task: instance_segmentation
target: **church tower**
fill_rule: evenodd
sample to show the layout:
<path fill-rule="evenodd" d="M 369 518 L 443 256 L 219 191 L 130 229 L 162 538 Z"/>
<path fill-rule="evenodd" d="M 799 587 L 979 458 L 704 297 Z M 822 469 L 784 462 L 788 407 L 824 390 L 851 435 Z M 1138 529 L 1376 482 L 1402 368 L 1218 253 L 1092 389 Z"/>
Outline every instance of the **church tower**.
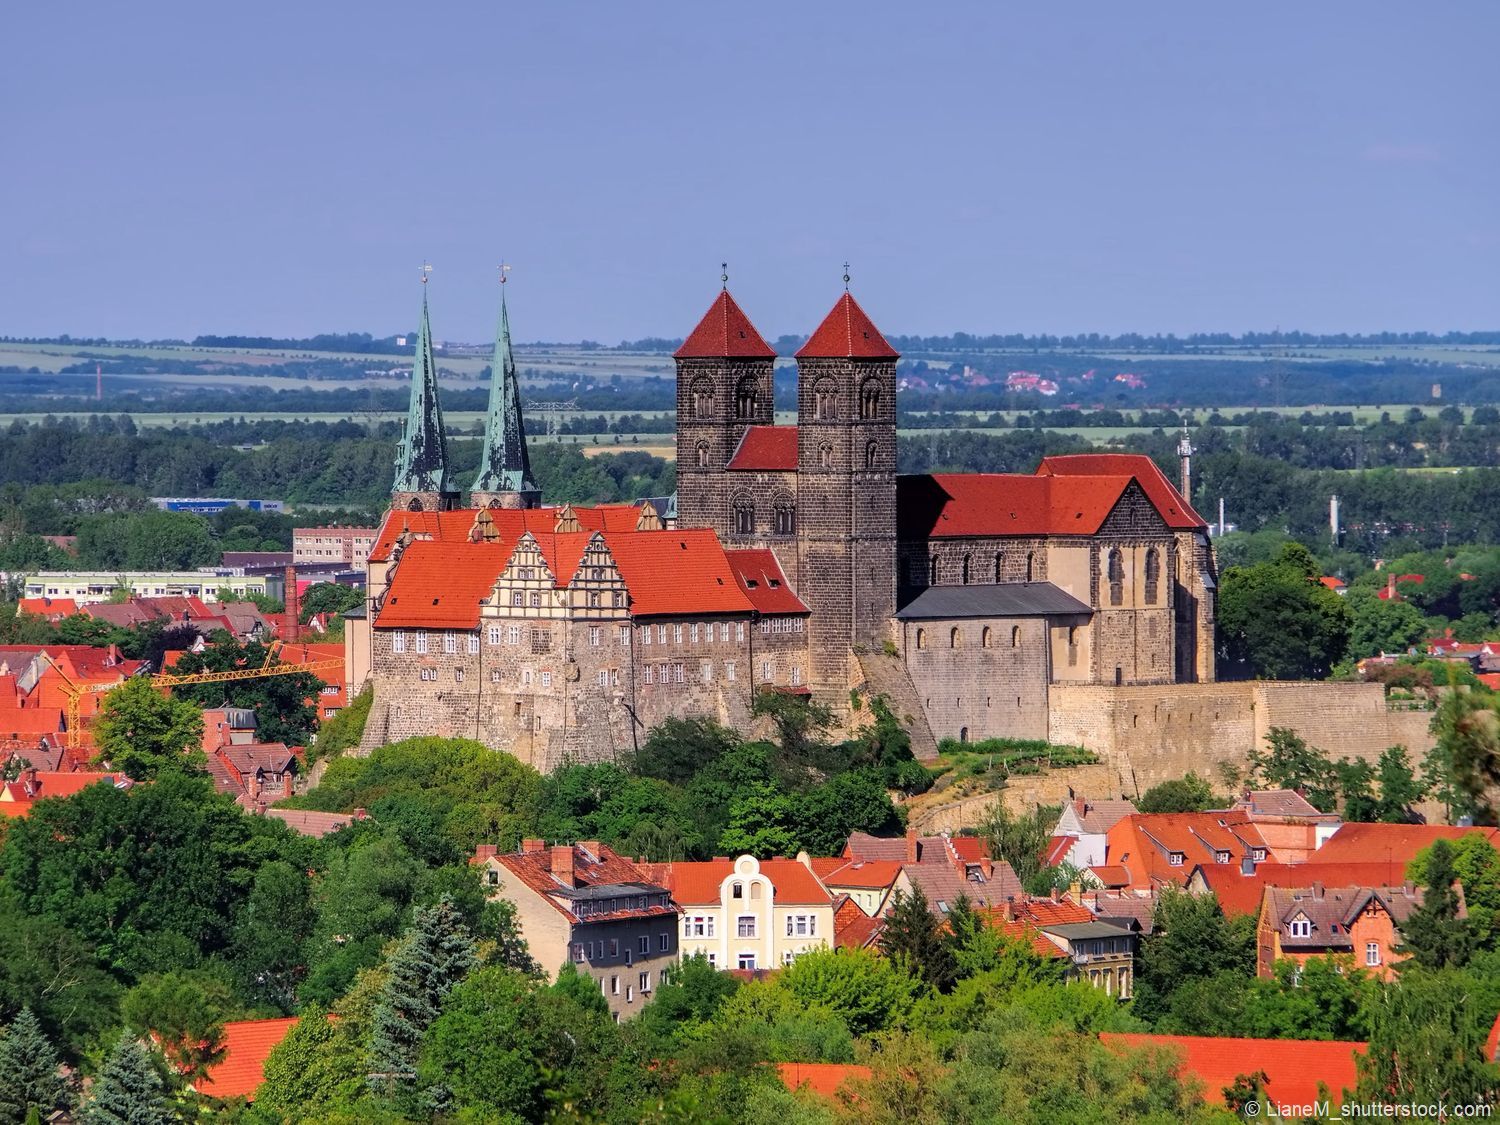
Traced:
<path fill-rule="evenodd" d="M 798 353 L 798 419 L 799 593 L 812 609 L 810 647 L 814 683 L 828 690 L 846 687 L 847 653 L 852 645 L 879 648 L 896 607 L 896 365 L 899 357 L 847 290 Z"/>
<path fill-rule="evenodd" d="M 392 509 L 434 511 L 457 507 L 458 492 L 449 488 L 445 431 L 438 396 L 437 370 L 433 354 L 424 275 L 422 308 L 413 368 L 408 413 L 402 438 L 399 444 L 392 493 Z"/>
<path fill-rule="evenodd" d="M 711 527 L 723 534 L 729 529 L 729 484 L 724 471 L 749 427 L 774 424 L 773 373 L 775 354 L 728 292 L 726 285 L 674 356 L 677 369 L 677 515 L 679 527 Z"/>
<path fill-rule="evenodd" d="M 504 283 L 502 273 L 502 303 L 492 363 L 491 391 L 478 475 L 471 487 L 471 504 L 483 508 L 537 508 L 540 504 L 540 493 L 531 472 L 522 415 L 519 382 L 512 350 Z"/>

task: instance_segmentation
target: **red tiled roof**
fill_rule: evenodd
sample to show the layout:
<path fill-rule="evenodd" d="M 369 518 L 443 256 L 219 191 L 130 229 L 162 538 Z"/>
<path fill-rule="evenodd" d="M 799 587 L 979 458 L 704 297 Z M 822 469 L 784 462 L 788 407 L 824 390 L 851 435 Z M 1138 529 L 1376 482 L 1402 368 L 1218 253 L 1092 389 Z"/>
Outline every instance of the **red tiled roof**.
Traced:
<path fill-rule="evenodd" d="M 1318 1099 L 1318 1083 L 1325 1084 L 1336 1101 L 1343 1090 L 1352 1090 L 1356 1081 L 1355 1055 L 1364 1053 L 1367 1044 L 1357 1042 L 1203 1037 L 1104 1032 L 1099 1034 L 1103 1043 L 1138 1049 L 1145 1047 L 1169 1047 L 1182 1054 L 1181 1074 L 1198 1078 L 1204 1084 L 1204 1097 L 1211 1102 L 1224 1102 L 1223 1090 L 1233 1084 L 1236 1077 L 1262 1070 L 1267 1076 L 1266 1098 L 1281 1104 L 1310 1104 Z"/>
<path fill-rule="evenodd" d="M 1071 835 L 1053 836 L 1043 856 L 1044 866 L 1051 867 L 1058 866 L 1067 856 L 1073 847 L 1078 841 L 1078 837 Z"/>
<path fill-rule="evenodd" d="M 700 322 L 673 355 L 677 358 L 774 358 L 775 352 L 760 335 L 741 308 L 725 288 L 718 294 Z"/>
<path fill-rule="evenodd" d="M 1322 576 L 1317 580 L 1327 588 L 1335 591 L 1346 588 L 1347 584 L 1341 579 L 1336 577 Z"/>
<path fill-rule="evenodd" d="M 0 739 L 32 739 L 48 734 L 56 734 L 63 729 L 63 710 L 58 707 L 34 707 L 0 706 Z"/>
<path fill-rule="evenodd" d="M 1128 475 L 1135 478 L 1170 527 L 1177 530 L 1206 529 L 1206 523 L 1183 497 L 1151 457 L 1140 454 L 1108 453 L 1045 456 L 1037 470 L 1037 475 L 1071 477 L 1086 476 Z"/>
<path fill-rule="evenodd" d="M 684 861 L 667 865 L 666 876 L 674 901 L 686 905 L 717 904 L 720 900 L 722 882 L 733 873 L 735 862 L 726 858 L 707 861 Z M 760 861 L 760 872 L 769 878 L 775 890 L 775 899 L 778 904 L 803 904 L 826 905 L 832 903 L 832 897 L 817 880 L 809 869 L 794 859 L 773 858 Z"/>
<path fill-rule="evenodd" d="M 835 900 L 834 930 L 835 934 L 834 944 L 836 948 L 865 948 L 871 946 L 883 926 L 882 918 L 867 915 L 847 894 L 840 894 Z"/>
<path fill-rule="evenodd" d="M 808 341 L 796 353 L 796 358 L 861 358 L 894 359 L 899 357 L 854 298 L 846 291 L 839 299 Z"/>
<path fill-rule="evenodd" d="M 780 615 L 809 613 L 808 608 L 791 588 L 774 553 L 767 549 L 738 549 L 725 551 L 725 555 L 741 588 L 750 602 L 759 613 Z"/>
<path fill-rule="evenodd" d="M 898 519 L 902 537 L 1094 535 L 1132 482 L 1128 476 L 1070 478 L 1065 484 L 1048 477 L 1013 474 L 953 474 L 905 475 L 898 477 Z"/>
<path fill-rule="evenodd" d="M 990 906 L 976 911 L 995 929 L 1009 939 L 1023 943 L 1039 956 L 1051 959 L 1063 959 L 1068 956 L 1059 946 L 1040 932 L 1035 921 L 1024 917 L 1005 918 L 1005 906 Z M 1086 921 L 1096 920 L 1090 913 Z"/>
<path fill-rule="evenodd" d="M 78 607 L 75 600 L 68 598 L 34 597 L 18 599 L 17 612 L 45 617 L 63 617 L 78 614 Z"/>
<path fill-rule="evenodd" d="M 299 834 L 315 838 L 321 838 L 352 823 L 357 818 L 352 814 L 346 814 L 305 810 L 273 808 L 266 809 L 266 815 L 279 820 Z"/>
<path fill-rule="evenodd" d="M 1208 888 L 1214 893 L 1225 915 L 1254 914 L 1259 912 L 1265 887 L 1306 887 L 1318 882 L 1328 886 L 1367 886 L 1400 885 L 1404 878 L 1405 864 L 1401 862 L 1388 863 L 1382 855 L 1378 860 L 1325 862 L 1315 859 L 1302 863 L 1260 863 L 1253 875 L 1242 874 L 1237 862 L 1225 865 L 1202 865 L 1197 873 Z"/>
<path fill-rule="evenodd" d="M 1027 898 L 1016 903 L 1017 911 L 1024 914 L 1040 926 L 1059 925 L 1095 921 L 1095 915 L 1086 907 L 1067 899 L 1055 901 L 1048 899 Z"/>
<path fill-rule="evenodd" d="M 492 859 L 541 896 L 570 921 L 581 920 L 568 906 L 569 899 L 560 892 L 577 888 L 634 884 L 653 885 L 652 875 L 606 846 L 591 843 L 587 849 L 580 845 L 572 845 L 572 883 L 567 883 L 552 872 L 552 848 L 486 856 L 477 853 L 473 862 L 483 863 Z M 605 921 L 617 918 L 639 918 L 675 913 L 675 907 L 651 905 L 641 909 L 627 901 L 625 908 L 610 913 L 590 915 L 589 921 Z M 662 890 L 669 889 L 656 883 Z"/>
<path fill-rule="evenodd" d="M 1123 866 L 1115 865 L 1096 865 L 1088 869 L 1096 875 L 1106 888 L 1114 888 L 1127 886 L 1130 881 L 1130 874 Z"/>
<path fill-rule="evenodd" d="M 795 471 L 798 464 L 798 428 L 794 425 L 761 425 L 748 427 L 725 468 L 735 471 Z"/>
<path fill-rule="evenodd" d="M 499 574 L 504 570 L 514 543 L 454 543 L 433 540 L 412 542 L 401 556 L 392 585 L 377 619 L 381 627 L 421 626 L 472 629 L 478 626 L 480 603 L 489 595 Z"/>
<path fill-rule="evenodd" d="M 245 1097 L 252 1100 L 255 1092 L 264 1079 L 264 1066 L 271 1052 L 299 1021 L 296 1017 L 225 1022 L 223 1029 L 223 1056 L 206 1071 L 203 1077 L 194 1083 L 194 1088 L 200 1095 L 223 1099 Z"/>
<path fill-rule="evenodd" d="M 606 542 L 630 593 L 633 616 L 705 614 L 748 614 L 753 607 L 739 584 L 716 534 L 708 528 L 657 532 L 636 532 L 607 535 Z"/>
<path fill-rule="evenodd" d="M 1199 813 L 1138 814 L 1124 818 L 1111 828 L 1107 836 L 1107 858 L 1112 866 L 1124 867 L 1130 878 L 1129 886 L 1144 888 L 1156 885 L 1184 885 L 1196 866 L 1216 864 L 1216 852 L 1228 852 L 1228 864 L 1237 864 L 1255 848 L 1266 848 L 1267 844 L 1245 810 L 1236 809 Z M 1177 864 L 1171 863 L 1170 855 L 1179 852 L 1183 860 Z"/>
<path fill-rule="evenodd" d="M 1500 848 L 1500 828 L 1465 828 L 1448 826 L 1371 823 L 1345 823 L 1313 854 L 1312 862 L 1339 863 L 1379 861 L 1399 865 L 1401 871 L 1423 849 L 1439 839 L 1456 840 L 1471 832 L 1484 832 L 1492 843 Z"/>
<path fill-rule="evenodd" d="M 847 1081 L 852 1079 L 867 1080 L 873 1075 L 870 1067 L 856 1064 L 816 1063 L 802 1063 L 787 1062 L 777 1064 L 778 1075 L 788 1090 L 794 1092 L 804 1086 L 823 1099 L 833 1100 Z"/>
<path fill-rule="evenodd" d="M 878 889 L 891 886 L 901 874 L 902 863 L 891 860 L 875 860 L 857 861 L 843 861 L 841 866 L 825 874 L 819 873 L 824 884 L 841 888 Z"/>

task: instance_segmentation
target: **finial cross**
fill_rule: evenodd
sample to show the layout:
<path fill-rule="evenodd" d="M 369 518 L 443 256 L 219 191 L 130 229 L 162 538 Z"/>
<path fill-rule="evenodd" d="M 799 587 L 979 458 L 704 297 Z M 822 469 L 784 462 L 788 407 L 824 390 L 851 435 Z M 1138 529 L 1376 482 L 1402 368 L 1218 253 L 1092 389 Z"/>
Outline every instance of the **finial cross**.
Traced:
<path fill-rule="evenodd" d="M 728 273 L 727 272 L 727 262 L 721 262 L 721 285 L 727 290 Z"/>
<path fill-rule="evenodd" d="M 432 272 L 433 267 L 424 260 L 424 262 L 421 268 L 421 280 L 424 285 L 428 282 L 430 273 Z"/>
<path fill-rule="evenodd" d="M 502 261 L 498 267 L 500 275 L 500 285 L 506 285 L 508 272 L 512 269 L 511 265 Z"/>
<path fill-rule="evenodd" d="M 847 260 L 843 265 L 844 272 L 843 275 L 843 281 L 847 292 L 848 291 L 851 279 L 849 271 L 850 269 L 850 264 Z"/>

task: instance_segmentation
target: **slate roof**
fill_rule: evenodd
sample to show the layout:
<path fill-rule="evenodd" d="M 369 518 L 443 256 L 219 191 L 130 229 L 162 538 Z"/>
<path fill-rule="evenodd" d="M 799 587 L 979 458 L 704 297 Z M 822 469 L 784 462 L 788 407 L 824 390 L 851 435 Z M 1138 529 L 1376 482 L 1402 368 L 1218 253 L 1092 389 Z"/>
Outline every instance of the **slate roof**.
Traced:
<path fill-rule="evenodd" d="M 1092 614 L 1091 607 L 1049 582 L 1024 582 L 980 585 L 934 586 L 926 589 L 895 614 L 898 619 L 915 620 L 1004 617 L 1023 617 Z"/>
<path fill-rule="evenodd" d="M 764 615 L 807 614 L 810 610 L 791 588 L 774 553 L 767 549 L 738 549 L 725 551 L 726 558 L 743 592 L 756 611 Z"/>
<path fill-rule="evenodd" d="M 732 471 L 795 471 L 798 466 L 798 428 L 794 425 L 759 425 L 747 427 L 725 468 Z"/>
<path fill-rule="evenodd" d="M 1181 1056 L 1179 1075 L 1196 1077 L 1203 1085 L 1204 1098 L 1212 1103 L 1224 1103 L 1224 1089 L 1233 1085 L 1235 1077 L 1262 1070 L 1268 1077 L 1266 1096 L 1276 1104 L 1310 1104 L 1319 1100 L 1319 1083 L 1325 1084 L 1336 1102 L 1343 1091 L 1353 1089 L 1357 1078 L 1355 1056 L 1367 1050 L 1363 1042 L 1233 1038 L 1101 1032 L 1100 1040 L 1107 1045 L 1138 1049 L 1146 1047 L 1167 1048 Z"/>
<path fill-rule="evenodd" d="M 1424 891 L 1415 887 L 1408 893 L 1405 887 L 1315 887 L 1305 884 L 1297 888 L 1267 887 L 1265 893 L 1265 911 L 1281 931 L 1280 940 L 1283 949 L 1292 951 L 1345 950 L 1352 948 L 1348 928 L 1372 898 L 1378 901 L 1398 929 L 1421 903 Z M 1306 917 L 1311 923 L 1310 932 L 1306 937 L 1289 934 L 1287 924 L 1299 917 Z"/>
<path fill-rule="evenodd" d="M 701 320 L 674 354 L 674 358 L 774 358 L 776 353 L 761 336 L 726 288 L 718 294 Z"/>
<path fill-rule="evenodd" d="M 900 356 L 889 344 L 851 294 L 846 291 L 839 298 L 831 310 L 806 343 L 795 353 L 797 358 L 841 358 L 896 359 Z"/>
<path fill-rule="evenodd" d="M 926 862 L 902 865 L 902 871 L 913 886 L 921 889 L 934 913 L 943 914 L 961 896 L 966 896 L 975 907 L 1000 906 L 1010 899 L 1022 896 L 1025 891 L 1008 862 L 994 861 L 989 878 L 969 878 L 949 864 Z"/>

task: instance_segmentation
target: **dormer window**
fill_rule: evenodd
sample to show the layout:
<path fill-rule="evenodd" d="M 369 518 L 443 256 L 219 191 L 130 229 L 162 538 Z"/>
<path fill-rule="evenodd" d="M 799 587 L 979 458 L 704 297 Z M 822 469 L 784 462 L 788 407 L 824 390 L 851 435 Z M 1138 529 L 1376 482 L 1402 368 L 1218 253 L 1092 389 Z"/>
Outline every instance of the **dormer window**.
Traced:
<path fill-rule="evenodd" d="M 1254 848 L 1252 852 L 1253 858 L 1255 862 L 1262 862 L 1266 860 L 1267 856 L 1267 852 L 1265 848 Z"/>
<path fill-rule="evenodd" d="M 1227 864 L 1230 860 L 1230 853 L 1227 851 L 1217 851 L 1215 854 L 1216 863 L 1223 864 Z"/>
<path fill-rule="evenodd" d="M 1175 867 L 1179 867 L 1183 865 L 1185 858 L 1184 853 L 1178 852 L 1170 852 L 1168 856 L 1169 865 Z"/>
<path fill-rule="evenodd" d="M 1304 917 L 1300 917 L 1291 921 L 1288 925 L 1288 933 L 1290 937 L 1299 938 L 1307 938 L 1311 936 L 1311 924 L 1310 920 Z"/>

